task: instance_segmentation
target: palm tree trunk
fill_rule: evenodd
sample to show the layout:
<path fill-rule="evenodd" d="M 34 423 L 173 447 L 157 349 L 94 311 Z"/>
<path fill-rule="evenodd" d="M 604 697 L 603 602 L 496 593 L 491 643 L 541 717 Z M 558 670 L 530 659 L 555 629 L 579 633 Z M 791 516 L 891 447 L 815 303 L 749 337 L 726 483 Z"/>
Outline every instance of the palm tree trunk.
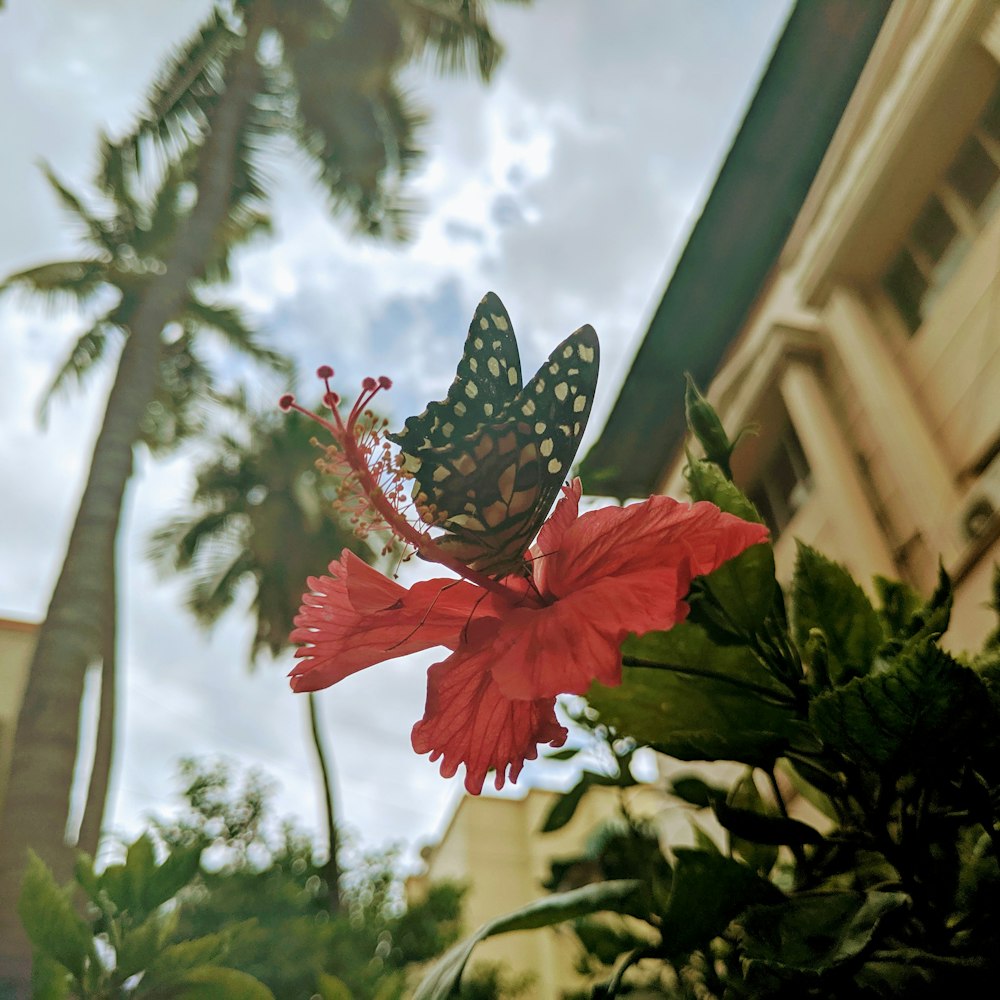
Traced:
<path fill-rule="evenodd" d="M 112 539 L 111 549 L 107 554 L 111 584 L 110 593 L 106 595 L 102 649 L 101 684 L 93 762 L 85 805 L 76 846 L 94 857 L 97 852 L 106 806 L 111 773 L 116 722 L 117 650 L 117 606 L 116 539 Z"/>
<path fill-rule="evenodd" d="M 90 472 L 63 564 L 35 649 L 16 731 L 5 807 L 0 823 L 0 996 L 26 1000 L 30 995 L 31 948 L 16 916 L 16 905 L 29 845 L 51 866 L 58 881 L 65 881 L 72 871 L 72 855 L 64 836 L 77 747 L 79 706 L 86 670 L 101 651 L 101 613 L 114 581 L 109 579 L 106 553 L 117 532 L 125 487 L 130 475 L 142 417 L 156 387 L 162 331 L 183 304 L 190 283 L 200 277 L 218 229 L 228 211 L 241 128 L 258 86 L 259 72 L 256 56 L 266 4 L 253 6 L 245 44 L 232 62 L 226 85 L 213 110 L 196 177 L 198 201 L 179 230 L 164 276 L 150 283 L 135 312 L 94 451 Z"/>
<path fill-rule="evenodd" d="M 340 909 L 340 871 L 338 858 L 339 844 L 336 822 L 332 776 L 323 742 L 319 725 L 318 712 L 315 693 L 309 692 L 307 697 L 311 734 L 324 793 L 326 827 L 329 856 L 322 869 L 328 889 L 328 908 L 331 915 L 336 915 Z"/>

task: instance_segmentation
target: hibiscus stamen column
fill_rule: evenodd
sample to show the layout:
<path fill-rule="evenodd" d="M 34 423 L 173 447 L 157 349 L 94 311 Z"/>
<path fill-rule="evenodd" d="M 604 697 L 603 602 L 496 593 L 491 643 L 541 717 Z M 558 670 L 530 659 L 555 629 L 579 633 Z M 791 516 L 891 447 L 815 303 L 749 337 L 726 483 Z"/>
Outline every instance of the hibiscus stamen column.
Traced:
<path fill-rule="evenodd" d="M 331 389 L 332 367 L 324 365 L 317 369 L 317 376 L 323 380 L 326 389 L 323 399 L 333 417 L 328 419 L 301 406 L 290 393 L 278 401 L 282 411 L 295 410 L 310 418 L 326 429 L 334 439 L 333 454 L 328 448 L 328 457 L 332 471 L 341 476 L 341 493 L 345 509 L 351 509 L 356 531 L 365 538 L 370 530 L 384 529 L 412 548 L 425 560 L 437 563 L 453 571 L 459 576 L 508 601 L 516 602 L 523 596 L 490 577 L 474 570 L 442 549 L 428 531 L 417 528 L 402 511 L 407 502 L 405 481 L 382 434 L 385 422 L 380 423 L 368 407 L 379 392 L 391 388 L 391 380 L 385 376 L 364 378 L 361 392 L 344 420 L 340 412 L 340 395 Z"/>

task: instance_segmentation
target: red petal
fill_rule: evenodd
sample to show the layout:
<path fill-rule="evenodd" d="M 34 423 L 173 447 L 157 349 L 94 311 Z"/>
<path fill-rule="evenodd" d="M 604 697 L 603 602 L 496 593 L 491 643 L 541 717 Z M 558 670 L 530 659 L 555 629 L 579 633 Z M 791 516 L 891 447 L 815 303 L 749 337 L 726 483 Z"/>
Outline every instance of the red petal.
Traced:
<path fill-rule="evenodd" d="M 490 668 L 494 653 L 491 643 L 497 629 L 497 621 L 481 618 L 471 626 L 468 643 L 445 660 L 433 665 L 428 672 L 428 690 L 424 716 L 413 728 L 411 740 L 416 753 L 430 753 L 432 762 L 441 758 L 441 775 L 451 778 L 462 763 L 466 768 L 465 787 L 470 794 L 479 794 L 489 769 L 496 769 L 495 787 L 500 790 L 506 778 L 515 782 L 525 761 L 536 757 L 539 742 L 561 746 L 568 732 L 557 722 L 554 711 L 554 698 L 517 701 L 506 699 L 491 677 Z"/>
<path fill-rule="evenodd" d="M 611 507 L 583 513 L 565 533 L 558 551 L 547 557 L 547 593 L 557 598 L 577 591 L 593 582 L 610 576 L 674 567 L 692 577 L 707 573 L 752 545 L 766 540 L 768 533 L 763 525 L 751 523 L 721 511 L 715 505 L 704 501 L 689 505 L 664 496 L 658 496 L 623 508 Z"/>
<path fill-rule="evenodd" d="M 669 628 L 686 617 L 688 608 L 682 599 L 690 586 L 690 578 L 670 568 L 609 577 L 538 610 L 518 609 L 504 617 L 494 648 L 492 675 L 505 697 L 524 699 L 551 697 L 561 693 L 584 694 L 594 680 L 609 687 L 619 684 L 621 677 L 620 645 L 628 634 Z"/>
<path fill-rule="evenodd" d="M 767 529 L 724 513 L 710 503 L 683 504 L 666 497 L 656 497 L 625 508 L 611 507 L 583 514 L 563 531 L 560 546 L 539 562 L 534 578 L 550 605 L 539 609 L 519 608 L 502 616 L 502 626 L 494 645 L 493 677 L 506 697 L 521 699 L 549 698 L 558 693 L 584 693 L 593 679 L 610 686 L 620 682 L 620 644 L 628 634 L 669 628 L 686 617 L 689 608 L 684 600 L 693 577 L 709 572 L 767 536 Z"/>
<path fill-rule="evenodd" d="M 540 572 L 544 576 L 545 554 L 557 551 L 561 547 L 563 536 L 576 520 L 579 512 L 579 503 L 582 492 L 582 481 L 577 477 L 568 485 L 563 485 L 562 494 L 553 512 L 540 529 L 536 544 L 531 548 L 531 555 L 536 558 L 541 557 L 536 570 L 536 583 Z"/>
<path fill-rule="evenodd" d="M 456 646 L 483 593 L 478 587 L 464 581 L 440 579 L 419 582 L 408 590 L 378 572 L 346 550 L 339 561 L 330 564 L 330 576 L 308 578 L 309 592 L 305 594 L 290 640 L 305 644 L 295 652 L 300 660 L 291 672 L 291 686 L 296 692 L 319 690 L 373 664 L 438 645 Z"/>

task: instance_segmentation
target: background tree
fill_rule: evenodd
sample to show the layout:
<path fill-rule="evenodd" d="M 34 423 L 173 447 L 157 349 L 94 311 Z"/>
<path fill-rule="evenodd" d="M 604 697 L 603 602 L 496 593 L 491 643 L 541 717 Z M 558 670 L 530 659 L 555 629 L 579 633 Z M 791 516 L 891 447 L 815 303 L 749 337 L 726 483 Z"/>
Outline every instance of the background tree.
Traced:
<path fill-rule="evenodd" d="M 322 572 L 332 556 L 346 547 L 369 561 L 375 556 L 368 544 L 356 537 L 335 512 L 336 483 L 315 468 L 314 424 L 300 414 L 274 412 L 246 418 L 250 428 L 221 434 L 214 441 L 214 455 L 197 470 L 190 512 L 172 519 L 154 533 L 149 554 L 164 568 L 189 575 L 187 605 L 201 625 L 212 626 L 242 596 L 250 596 L 250 612 L 256 623 L 250 650 L 250 666 L 266 651 L 274 657 L 289 649 L 288 636 L 306 578 Z M 315 694 L 307 695 L 310 729 L 324 795 L 328 858 L 323 872 L 331 912 L 339 908 L 338 838 L 332 773 L 321 735 Z"/>
<path fill-rule="evenodd" d="M 129 312 L 123 345 L 86 485 L 46 618 L 40 629 L 17 728 L 4 812 L 0 822 L 0 991 L 26 997 L 30 975 L 30 949 L 13 912 L 29 843 L 63 880 L 72 862 L 63 836 L 77 748 L 79 707 L 86 671 L 109 646 L 104 637 L 114 596 L 113 549 L 135 447 L 161 381 L 162 360 L 192 287 L 211 279 L 211 270 L 259 211 L 266 187 L 254 163 L 255 152 L 277 137 L 289 138 L 306 154 L 334 209 L 345 212 L 363 233 L 400 236 L 405 216 L 399 186 L 419 155 L 415 137 L 423 117 L 405 100 L 397 80 L 400 69 L 427 50 L 437 54 L 442 68 L 462 69 L 474 55 L 481 75 L 487 78 L 501 52 L 478 5 L 470 0 L 377 0 L 335 5 L 322 0 L 220 0 L 211 16 L 163 72 L 133 133 L 115 143 L 146 179 L 181 166 L 191 185 L 169 242 Z"/>

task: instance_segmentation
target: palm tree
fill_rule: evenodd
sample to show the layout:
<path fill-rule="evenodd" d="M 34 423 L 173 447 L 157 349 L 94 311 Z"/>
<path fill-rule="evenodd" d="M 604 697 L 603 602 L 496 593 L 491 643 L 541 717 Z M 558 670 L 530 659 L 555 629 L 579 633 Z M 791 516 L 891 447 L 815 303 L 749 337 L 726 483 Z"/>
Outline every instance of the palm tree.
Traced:
<path fill-rule="evenodd" d="M 55 394 L 87 381 L 128 334 L 136 308 L 160 273 L 182 213 L 188 185 L 182 164 L 175 164 L 161 179 L 157 190 L 144 196 L 137 166 L 126 150 L 104 140 L 97 180 L 99 207 L 89 208 L 48 169 L 45 173 L 63 205 L 85 238 L 84 254 L 77 259 L 54 262 L 11 275 L 0 286 L 0 291 L 20 289 L 46 300 L 68 299 L 85 311 L 103 305 L 87 329 L 79 335 L 42 399 L 43 418 Z M 287 377 L 291 367 L 281 355 L 262 346 L 237 309 L 220 303 L 208 284 L 190 290 L 161 346 L 155 397 L 146 408 L 137 437 L 153 455 L 163 455 L 205 431 L 211 409 L 228 402 L 215 388 L 215 375 L 202 350 L 212 338 Z M 116 587 L 114 531 L 106 533 L 105 565 L 97 574 L 111 583 L 94 618 L 102 630 L 96 658 L 101 664 L 101 699 L 95 759 L 78 844 L 90 853 L 95 852 L 106 798 L 114 725 Z M 268 227 L 261 212 L 244 211 L 242 231 L 232 228 L 226 250 Z M 218 278 L 228 277 L 228 263 L 224 256 L 211 262 L 211 273 Z"/>
<path fill-rule="evenodd" d="M 310 0 L 220 0 L 209 19 L 163 72 L 135 132 L 114 144 L 144 182 L 179 169 L 187 182 L 168 245 L 129 303 L 116 374 L 66 555 L 36 646 L 16 732 L 4 812 L 0 822 L 0 992 L 28 996 L 31 956 L 13 910 L 29 843 L 63 880 L 73 864 L 63 836 L 76 753 L 79 703 L 87 668 L 107 649 L 108 607 L 114 598 L 113 547 L 134 451 L 161 383 L 163 363 L 175 324 L 199 284 L 211 280 L 236 238 L 252 230 L 266 191 L 253 159 L 260 146 L 279 134 L 291 138 L 311 164 L 334 209 L 347 213 L 363 233 L 400 236 L 407 217 L 398 190 L 419 153 L 415 137 L 423 118 L 404 97 L 397 78 L 403 65 L 432 50 L 444 69 L 462 69 L 474 54 L 480 74 L 487 79 L 501 52 L 477 0 L 357 0 L 349 4 Z M 95 265 L 90 260 L 70 281 L 88 283 Z M 97 330 L 89 346 L 103 337 Z"/>
<path fill-rule="evenodd" d="M 335 513 L 336 483 L 315 469 L 318 453 L 314 440 L 315 424 L 293 411 L 287 414 L 270 413 L 249 418 L 250 433 L 222 433 L 214 442 L 213 457 L 197 470 L 190 512 L 170 520 L 153 534 L 148 553 L 163 569 L 188 574 L 187 606 L 202 626 L 212 626 L 250 586 L 253 595 L 251 609 L 256 625 L 249 656 L 251 667 L 265 651 L 275 657 L 289 649 L 288 636 L 307 576 L 322 572 L 327 562 L 345 547 L 371 562 L 375 554 Z M 332 776 L 319 727 L 315 695 L 307 695 L 310 730 L 323 790 L 329 855 L 325 870 L 331 912 L 339 907 L 338 845 Z"/>

